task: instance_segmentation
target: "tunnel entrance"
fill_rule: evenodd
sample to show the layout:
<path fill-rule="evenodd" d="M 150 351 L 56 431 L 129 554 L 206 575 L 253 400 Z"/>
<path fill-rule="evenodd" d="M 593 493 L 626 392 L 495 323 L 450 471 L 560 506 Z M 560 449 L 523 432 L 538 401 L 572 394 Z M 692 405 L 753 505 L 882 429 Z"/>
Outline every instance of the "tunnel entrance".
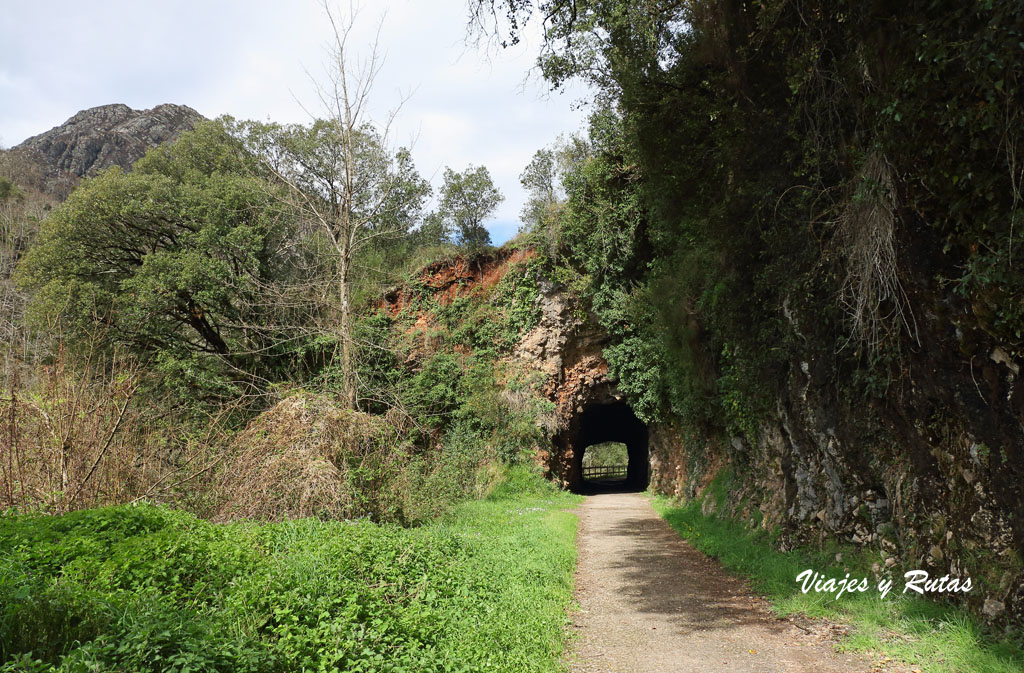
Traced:
<path fill-rule="evenodd" d="M 586 406 L 573 422 L 569 444 L 572 449 L 572 464 L 569 481 L 570 490 L 580 493 L 592 493 L 610 491 L 641 491 L 647 488 L 649 478 L 648 433 L 646 426 L 626 403 L 619 401 L 604 403 L 593 403 Z M 588 449 L 592 455 L 587 458 Z"/>

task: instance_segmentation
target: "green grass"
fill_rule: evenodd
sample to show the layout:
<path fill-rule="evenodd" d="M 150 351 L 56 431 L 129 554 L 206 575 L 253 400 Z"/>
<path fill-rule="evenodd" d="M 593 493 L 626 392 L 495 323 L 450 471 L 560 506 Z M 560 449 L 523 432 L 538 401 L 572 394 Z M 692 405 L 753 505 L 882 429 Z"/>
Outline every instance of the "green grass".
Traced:
<path fill-rule="evenodd" d="M 577 501 L 519 468 L 486 500 L 462 504 L 444 520 L 418 528 L 310 519 L 274 524 L 212 524 L 180 511 L 149 505 L 111 507 L 54 517 L 0 516 L 0 671 L 395 671 L 561 671 L 566 610 L 571 599 L 577 518 L 563 509 Z"/>
<path fill-rule="evenodd" d="M 586 447 L 583 457 L 583 467 L 626 465 L 628 462 L 628 450 L 625 444 L 616 442 L 606 442 Z"/>
<path fill-rule="evenodd" d="M 870 650 L 934 673 L 1018 673 L 1024 669 L 1024 650 L 1017 641 L 995 638 L 963 610 L 944 603 L 901 595 L 903 588 L 902 570 L 893 574 L 893 589 L 884 599 L 880 597 L 870 566 L 877 558 L 858 548 L 833 545 L 820 550 L 806 548 L 788 552 L 777 551 L 773 545 L 773 535 L 763 530 L 754 530 L 731 519 L 702 513 L 700 499 L 680 506 L 661 496 L 654 498 L 654 507 L 677 532 L 699 550 L 719 560 L 725 567 L 746 577 L 754 590 L 768 598 L 777 612 L 782 615 L 797 613 L 840 620 L 854 627 L 842 646 L 852 650 Z M 868 577 L 869 590 L 863 593 L 844 594 L 836 600 L 833 594 L 809 592 L 802 594 L 795 576 L 809 568 L 829 577 Z M 836 554 L 842 554 L 842 562 L 836 562 Z"/>

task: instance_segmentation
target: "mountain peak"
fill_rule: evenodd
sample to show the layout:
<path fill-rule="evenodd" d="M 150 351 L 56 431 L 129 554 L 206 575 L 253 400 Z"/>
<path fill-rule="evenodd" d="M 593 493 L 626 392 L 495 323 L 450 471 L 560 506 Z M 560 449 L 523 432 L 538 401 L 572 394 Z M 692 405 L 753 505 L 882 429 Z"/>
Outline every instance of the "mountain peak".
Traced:
<path fill-rule="evenodd" d="M 184 131 L 192 129 L 203 117 L 195 110 L 187 106 L 174 104 L 162 104 L 147 110 L 135 110 L 125 104 L 115 103 L 82 110 L 57 127 L 27 139 L 13 149 L 39 165 L 43 178 L 42 190 L 64 197 L 79 180 L 114 165 L 127 169 L 153 147 L 173 140 Z"/>

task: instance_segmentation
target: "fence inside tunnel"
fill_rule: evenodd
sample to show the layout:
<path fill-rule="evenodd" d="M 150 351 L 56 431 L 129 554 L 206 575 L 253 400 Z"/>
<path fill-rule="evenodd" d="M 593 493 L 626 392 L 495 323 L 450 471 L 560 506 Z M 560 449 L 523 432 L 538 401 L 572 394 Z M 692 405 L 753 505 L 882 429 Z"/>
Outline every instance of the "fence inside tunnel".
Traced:
<path fill-rule="evenodd" d="M 573 450 L 572 463 L 568 481 L 572 491 L 594 490 L 593 482 L 585 479 L 584 457 L 587 447 L 609 442 L 616 442 L 626 445 L 626 474 L 589 475 L 593 477 L 602 477 L 621 480 L 619 486 L 632 490 L 642 490 L 647 487 L 649 478 L 648 431 L 646 426 L 626 403 L 619 401 L 604 403 L 592 403 L 583 408 L 571 425 L 568 444 Z"/>

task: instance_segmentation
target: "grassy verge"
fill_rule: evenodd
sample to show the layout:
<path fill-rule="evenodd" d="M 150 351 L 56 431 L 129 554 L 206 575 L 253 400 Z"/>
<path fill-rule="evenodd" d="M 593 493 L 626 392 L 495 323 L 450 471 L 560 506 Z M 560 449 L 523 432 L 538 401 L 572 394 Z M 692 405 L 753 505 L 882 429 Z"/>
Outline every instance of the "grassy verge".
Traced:
<path fill-rule="evenodd" d="M 830 547 L 826 550 L 803 549 L 782 553 L 773 548 L 771 534 L 750 528 L 727 518 L 702 513 L 700 499 L 680 506 L 659 495 L 654 502 L 655 509 L 677 532 L 699 550 L 718 559 L 724 566 L 748 578 L 753 589 L 768 598 L 779 614 L 801 613 L 814 617 L 830 617 L 851 624 L 853 631 L 843 645 L 852 650 L 871 650 L 929 672 L 940 673 L 1018 673 L 1024 669 L 1024 652 L 1019 643 L 993 637 L 963 610 L 936 602 L 902 595 L 903 587 L 902 571 L 893 574 L 893 590 L 882 599 L 870 568 L 874 559 L 855 547 Z M 830 578 L 868 577 L 869 589 L 862 593 L 844 594 L 837 599 L 833 593 L 802 592 L 795 578 L 808 567 Z"/>
<path fill-rule="evenodd" d="M 515 471 L 490 499 L 463 504 L 444 520 L 418 528 L 310 519 L 274 524 L 211 524 L 183 512 L 150 505 L 110 507 L 54 517 L 0 516 L 0 671 L 394 671 L 561 671 L 566 607 L 571 598 L 576 518 L 562 510 L 576 501 L 525 471 Z"/>

